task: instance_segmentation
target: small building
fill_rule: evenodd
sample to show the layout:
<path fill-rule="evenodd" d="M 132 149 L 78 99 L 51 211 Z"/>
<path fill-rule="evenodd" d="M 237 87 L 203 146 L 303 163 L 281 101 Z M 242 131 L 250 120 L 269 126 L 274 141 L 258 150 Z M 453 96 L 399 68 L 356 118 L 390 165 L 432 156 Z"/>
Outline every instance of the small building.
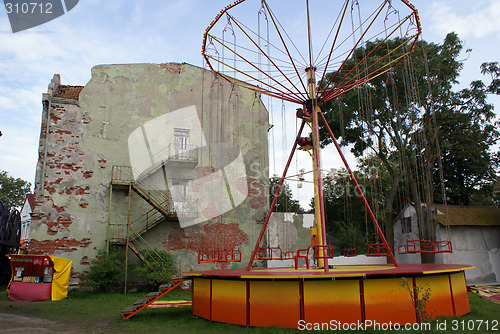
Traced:
<path fill-rule="evenodd" d="M 494 186 L 494 193 L 500 193 L 500 177 L 499 177 L 496 182 Z"/>
<path fill-rule="evenodd" d="M 449 205 L 445 206 L 436 204 L 437 215 L 436 220 L 436 241 L 451 241 L 452 247 L 452 252 L 435 253 L 435 263 L 456 264 L 468 264 L 476 267 L 474 269 L 465 271 L 467 283 L 493 283 L 500 282 L 500 208 L 490 207 L 466 207 Z M 398 249 L 406 244 L 408 240 L 420 240 L 420 236 L 416 212 L 413 205 L 407 205 L 398 215 L 394 223 L 394 244 L 396 260 L 401 263 L 421 263 L 420 253 L 400 254 Z"/>

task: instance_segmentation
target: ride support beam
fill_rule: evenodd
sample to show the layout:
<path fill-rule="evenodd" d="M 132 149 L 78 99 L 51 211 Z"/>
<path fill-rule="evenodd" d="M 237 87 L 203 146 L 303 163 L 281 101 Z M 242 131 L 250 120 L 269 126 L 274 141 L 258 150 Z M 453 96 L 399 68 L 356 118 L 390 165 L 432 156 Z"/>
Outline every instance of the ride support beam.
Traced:
<path fill-rule="evenodd" d="M 323 255 L 325 245 L 327 245 L 326 238 L 326 230 L 325 215 L 323 195 L 322 175 L 321 170 L 321 162 L 319 142 L 319 123 L 318 116 L 321 112 L 317 102 L 315 76 L 316 69 L 313 67 L 306 69 L 308 77 L 309 95 L 311 103 L 310 108 L 312 123 L 313 160 L 314 193 L 315 203 L 315 223 L 318 228 L 318 253 L 319 251 L 318 267 L 323 267 L 325 272 L 329 272 L 328 259 Z"/>

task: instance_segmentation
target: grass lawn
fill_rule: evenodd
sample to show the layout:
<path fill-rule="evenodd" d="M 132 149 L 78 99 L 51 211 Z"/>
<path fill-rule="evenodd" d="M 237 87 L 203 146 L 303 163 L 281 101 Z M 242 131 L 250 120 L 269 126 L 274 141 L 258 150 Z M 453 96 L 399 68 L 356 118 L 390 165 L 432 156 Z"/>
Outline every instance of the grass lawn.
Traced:
<path fill-rule="evenodd" d="M 166 309 L 148 309 L 141 312 L 130 320 L 122 320 L 120 311 L 139 299 L 145 298 L 146 293 L 117 294 L 92 293 L 80 291 L 72 291 L 67 299 L 53 302 L 16 302 L 8 300 L 5 286 L 1 286 L 0 299 L 0 314 L 11 314 L 48 320 L 63 324 L 81 333 L 213 333 L 279 333 L 300 332 L 296 330 L 273 328 L 248 328 L 234 325 L 212 322 L 193 316 L 190 308 Z M 488 332 L 485 327 L 488 320 L 489 332 L 500 333 L 500 305 L 483 299 L 476 295 L 469 294 L 471 313 L 463 317 L 457 318 L 444 318 L 433 321 L 430 325 L 430 333 L 469 333 L 473 332 L 482 333 Z M 183 299 L 190 300 L 190 293 L 179 291 L 173 291 L 163 298 L 173 300 Z M 368 329 L 364 331 L 356 331 L 340 330 L 336 333 L 381 333 L 389 331 Z M 447 327 L 446 331 L 437 329 L 438 325 Z M 491 329 L 496 323 L 496 331 Z M 397 331 L 393 330 L 390 332 L 403 332 L 403 330 Z M 479 329 L 480 321 L 484 321 Z M 410 332 L 423 332 L 411 330 Z"/>

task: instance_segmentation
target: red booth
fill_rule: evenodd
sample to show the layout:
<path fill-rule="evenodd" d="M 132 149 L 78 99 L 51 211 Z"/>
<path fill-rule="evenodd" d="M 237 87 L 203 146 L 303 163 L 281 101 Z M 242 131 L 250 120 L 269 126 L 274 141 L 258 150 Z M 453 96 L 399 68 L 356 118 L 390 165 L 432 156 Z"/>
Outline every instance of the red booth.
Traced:
<path fill-rule="evenodd" d="M 52 256 L 42 255 L 7 255 L 10 261 L 12 276 L 8 288 L 10 300 L 38 301 L 49 300 L 58 300 L 66 298 L 68 287 L 72 261 L 67 259 Z"/>

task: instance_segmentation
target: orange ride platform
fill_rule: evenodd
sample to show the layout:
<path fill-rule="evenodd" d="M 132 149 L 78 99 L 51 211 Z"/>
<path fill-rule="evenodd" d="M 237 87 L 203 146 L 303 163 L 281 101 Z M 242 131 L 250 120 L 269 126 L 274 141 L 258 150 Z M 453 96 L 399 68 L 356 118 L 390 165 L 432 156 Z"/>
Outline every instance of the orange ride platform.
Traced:
<path fill-rule="evenodd" d="M 184 275 L 192 278 L 192 311 L 194 315 L 213 321 L 248 326 L 274 326 L 288 328 L 298 328 L 300 323 L 363 324 L 397 324 L 401 325 L 420 322 L 412 296 L 418 288 L 430 288 L 430 294 L 425 311 L 433 318 L 441 316 L 461 316 L 470 312 L 464 270 L 475 268 L 468 265 L 436 264 L 401 264 L 397 267 L 389 265 L 336 265 L 327 272 L 322 269 L 288 268 L 256 269 L 234 269 L 185 272 Z"/>

